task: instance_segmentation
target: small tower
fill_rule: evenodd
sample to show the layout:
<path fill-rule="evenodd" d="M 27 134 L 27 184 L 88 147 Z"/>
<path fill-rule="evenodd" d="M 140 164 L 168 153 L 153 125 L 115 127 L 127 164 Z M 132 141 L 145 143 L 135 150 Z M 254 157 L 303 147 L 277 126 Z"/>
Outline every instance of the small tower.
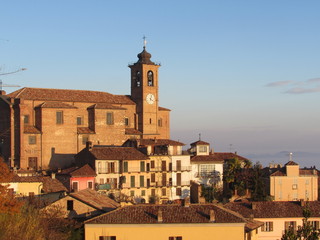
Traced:
<path fill-rule="evenodd" d="M 148 138 L 152 137 L 156 137 L 158 134 L 158 117 L 159 119 L 158 108 L 158 68 L 161 66 L 151 61 L 151 54 L 146 51 L 146 41 L 144 36 L 144 42 L 143 51 L 137 55 L 139 60 L 135 63 L 129 66 L 131 70 L 131 96 L 132 100 L 136 103 L 136 111 L 137 115 L 136 120 L 136 128 L 144 134 L 142 135 L 148 135 Z"/>

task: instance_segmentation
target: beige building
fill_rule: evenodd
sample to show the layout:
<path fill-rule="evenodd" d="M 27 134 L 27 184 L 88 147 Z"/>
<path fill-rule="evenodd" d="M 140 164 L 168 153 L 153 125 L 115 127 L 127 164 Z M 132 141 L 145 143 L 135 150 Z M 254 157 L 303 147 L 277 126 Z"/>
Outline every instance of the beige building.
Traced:
<path fill-rule="evenodd" d="M 50 209 L 57 209 L 62 213 L 64 218 L 68 218 L 73 219 L 75 218 L 88 219 L 113 210 L 121 206 L 118 203 L 106 196 L 98 193 L 91 189 L 85 189 L 80 191 L 72 193 L 63 197 L 43 208 L 44 211 L 50 211 Z"/>
<path fill-rule="evenodd" d="M 319 229 L 320 213 L 320 202 L 316 201 L 307 202 L 303 201 L 299 202 L 285 202 L 283 201 L 279 202 L 274 201 L 270 202 L 256 202 L 248 203 L 234 202 L 224 205 L 224 207 L 240 214 L 247 219 L 253 219 L 258 221 L 263 222 L 263 226 L 258 231 L 258 240 L 280 240 L 285 231 L 291 226 L 296 230 L 298 229 L 298 226 L 302 226 L 303 222 L 303 208 L 308 204 L 311 212 L 311 216 L 308 220 L 312 222 L 312 225 Z"/>
<path fill-rule="evenodd" d="M 105 92 L 81 90 L 50 89 L 32 88 L 23 88 L 9 94 L 0 90 L 0 155 L 13 167 L 36 170 L 64 168 L 69 166 L 74 161 L 73 156 L 83 148 L 88 140 L 95 144 L 106 145 L 121 145 L 129 139 L 162 138 L 166 139 L 170 138 L 170 110 L 159 106 L 159 88 L 158 69 L 160 65 L 150 61 L 151 55 L 144 49 L 138 56 L 138 61 L 130 66 L 131 72 L 131 95 L 115 95 Z"/>
<path fill-rule="evenodd" d="M 152 239 L 157 240 L 209 240 L 213 239 L 252 240 L 256 239 L 256 231 L 262 224 L 255 221 L 246 221 L 243 217 L 236 213 L 218 206 L 210 204 L 204 205 L 192 205 L 187 204 L 183 206 L 174 204 L 168 205 L 139 205 L 124 207 L 89 220 L 85 222 L 85 240 L 121 240 L 119 239 L 133 240 L 137 239 L 142 240 Z"/>
<path fill-rule="evenodd" d="M 295 201 L 303 199 L 303 200 L 308 201 L 306 200 L 313 201 L 318 200 L 318 174 L 316 169 L 300 169 L 298 164 L 290 160 L 283 168 L 275 169 L 271 169 L 272 173 L 270 175 L 270 194 L 274 199 L 276 201 Z"/>

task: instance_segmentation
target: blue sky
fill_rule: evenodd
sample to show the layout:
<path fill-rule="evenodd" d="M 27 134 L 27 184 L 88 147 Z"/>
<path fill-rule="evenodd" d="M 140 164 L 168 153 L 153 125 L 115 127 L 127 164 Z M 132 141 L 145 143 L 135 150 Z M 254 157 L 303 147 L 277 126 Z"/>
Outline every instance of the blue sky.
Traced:
<path fill-rule="evenodd" d="M 199 139 L 200 132 L 203 140 L 210 142 L 216 151 L 236 151 L 242 155 L 273 153 L 281 151 L 320 153 L 320 30 L 320 1 L 273 0 L 265 1 L 236 0 L 232 1 L 115 1 L 99 0 L 88 1 L 74 0 L 64 1 L 59 0 L 51 1 L 1 1 L 0 25 L 0 72 L 9 72 L 24 66 L 29 70 L 12 75 L 1 76 L 2 81 L 7 84 L 18 84 L 24 87 L 32 87 L 101 90 L 116 94 L 130 94 L 130 73 L 127 64 L 137 60 L 136 55 L 142 50 L 144 34 L 147 38 L 147 49 L 152 55 L 152 60 L 161 63 L 160 73 L 160 105 L 172 109 L 171 120 L 172 138 L 188 144 Z M 294 160 L 310 165 L 307 159 L 297 159 L 293 156 Z M 6 92 L 12 92 L 15 88 L 6 88 Z"/>

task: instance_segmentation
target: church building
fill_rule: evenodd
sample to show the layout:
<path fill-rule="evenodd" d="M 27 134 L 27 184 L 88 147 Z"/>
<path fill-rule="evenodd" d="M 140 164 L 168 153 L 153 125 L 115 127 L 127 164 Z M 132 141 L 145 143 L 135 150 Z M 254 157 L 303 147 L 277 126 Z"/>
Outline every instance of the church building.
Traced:
<path fill-rule="evenodd" d="M 138 56 L 138 61 L 129 66 L 131 70 L 131 95 L 116 95 L 105 92 L 97 91 L 33 88 L 25 87 L 8 94 L 1 90 L 0 95 L 0 156 L 13 167 L 36 170 L 53 169 L 68 167 L 74 161 L 74 155 L 84 148 L 89 141 L 96 145 L 112 145 L 119 146 L 128 140 L 151 139 L 170 139 L 170 110 L 159 106 L 159 88 L 158 69 L 160 65 L 151 61 L 151 54 L 146 51 L 146 45 Z"/>

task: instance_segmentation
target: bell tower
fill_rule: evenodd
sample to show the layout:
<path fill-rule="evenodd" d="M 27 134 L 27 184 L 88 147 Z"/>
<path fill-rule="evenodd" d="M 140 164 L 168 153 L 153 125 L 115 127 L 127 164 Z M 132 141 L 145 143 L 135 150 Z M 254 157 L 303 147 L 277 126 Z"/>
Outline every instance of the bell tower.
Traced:
<path fill-rule="evenodd" d="M 158 105 L 159 101 L 158 96 L 158 68 L 161 66 L 151 61 L 151 54 L 146 51 L 146 41 L 144 37 L 144 44 L 143 51 L 137 55 L 139 60 L 135 63 L 129 66 L 131 70 L 131 96 L 132 100 L 136 103 L 136 113 L 137 129 L 143 133 L 143 138 L 151 138 L 155 137 L 159 134 L 158 129 Z"/>

